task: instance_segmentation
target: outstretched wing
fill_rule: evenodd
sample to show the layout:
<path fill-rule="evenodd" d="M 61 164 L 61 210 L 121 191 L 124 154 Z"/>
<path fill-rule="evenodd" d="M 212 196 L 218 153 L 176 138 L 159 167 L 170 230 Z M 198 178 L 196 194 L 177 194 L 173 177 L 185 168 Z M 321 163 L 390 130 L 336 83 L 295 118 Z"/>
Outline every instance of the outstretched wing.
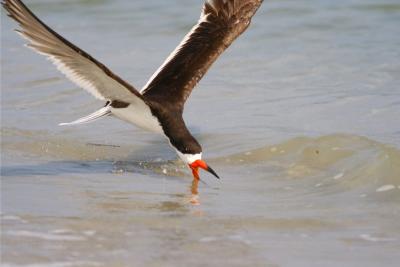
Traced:
<path fill-rule="evenodd" d="M 18 22 L 22 29 L 17 31 L 30 42 L 27 46 L 42 54 L 46 55 L 57 67 L 62 73 L 79 86 L 86 90 L 98 99 L 107 100 L 121 100 L 128 102 L 142 101 L 142 95 L 133 87 L 113 73 L 104 65 L 76 46 L 71 43 L 47 26 L 39 19 L 19 0 L 3 0 L 2 5 L 7 10 L 9 16 Z"/>
<path fill-rule="evenodd" d="M 192 90 L 208 69 L 223 51 L 249 26 L 251 19 L 263 1 L 264 0 L 207 0 L 204 5 L 199 21 L 192 29 L 159 69 L 155 72 L 148 82 L 141 91 L 145 98 L 157 102 L 174 105 L 182 110 L 185 102 Z"/>

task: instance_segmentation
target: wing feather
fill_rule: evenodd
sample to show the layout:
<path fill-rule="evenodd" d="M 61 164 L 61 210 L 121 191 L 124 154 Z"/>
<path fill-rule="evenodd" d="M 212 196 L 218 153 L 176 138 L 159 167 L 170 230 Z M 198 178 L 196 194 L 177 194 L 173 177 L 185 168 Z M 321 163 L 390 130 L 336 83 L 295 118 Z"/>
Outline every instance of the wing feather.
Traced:
<path fill-rule="evenodd" d="M 182 111 L 185 102 L 193 89 L 219 55 L 242 33 L 246 30 L 250 23 L 251 19 L 264 0 L 207 0 L 204 4 L 200 19 L 178 46 L 161 66 L 153 75 L 141 91 L 146 100 L 152 101 L 177 107 Z"/>
<path fill-rule="evenodd" d="M 106 100 L 121 100 L 127 102 L 133 103 L 140 100 L 142 103 L 142 96 L 136 89 L 113 73 L 104 65 L 51 29 L 39 19 L 19 0 L 6 0 L 1 3 L 7 11 L 9 16 L 18 22 L 22 29 L 16 30 L 19 34 L 29 41 L 28 46 L 37 52 L 46 56 L 56 65 L 58 69 L 72 81 L 99 99 Z"/>

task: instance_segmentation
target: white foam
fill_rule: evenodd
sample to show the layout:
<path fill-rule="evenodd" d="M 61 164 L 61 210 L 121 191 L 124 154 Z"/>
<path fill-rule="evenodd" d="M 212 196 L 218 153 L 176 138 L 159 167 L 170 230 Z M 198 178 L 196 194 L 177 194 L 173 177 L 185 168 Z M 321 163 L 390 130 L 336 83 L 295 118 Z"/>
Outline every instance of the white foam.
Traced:
<path fill-rule="evenodd" d="M 69 229 L 54 229 L 56 230 L 52 230 L 51 233 L 54 234 L 69 234 L 73 233 L 73 231 Z"/>
<path fill-rule="evenodd" d="M 337 180 L 343 177 L 344 175 L 344 173 L 340 173 L 336 175 L 332 178 L 336 180 Z"/>
<path fill-rule="evenodd" d="M 22 223 L 27 223 L 27 221 L 22 219 L 23 218 L 13 215 L 3 215 L 2 217 L 2 221 L 3 220 L 18 221 Z"/>
<path fill-rule="evenodd" d="M 397 188 L 393 185 L 389 184 L 385 185 L 384 185 L 376 189 L 376 192 L 383 192 L 391 190 Z"/>
<path fill-rule="evenodd" d="M 60 235 L 48 233 L 42 233 L 38 232 L 26 231 L 20 230 L 22 231 L 8 231 L 7 234 L 9 235 L 21 237 L 36 238 L 45 240 L 56 241 L 83 241 L 87 239 L 81 236 L 65 235 Z"/>
<path fill-rule="evenodd" d="M 85 230 L 87 231 L 83 231 L 82 233 L 87 236 L 94 236 L 97 232 L 94 230 Z"/>
<path fill-rule="evenodd" d="M 369 234 L 361 234 L 360 237 L 361 239 L 372 242 L 381 242 L 396 241 L 396 239 L 392 238 L 386 238 L 374 237 Z"/>

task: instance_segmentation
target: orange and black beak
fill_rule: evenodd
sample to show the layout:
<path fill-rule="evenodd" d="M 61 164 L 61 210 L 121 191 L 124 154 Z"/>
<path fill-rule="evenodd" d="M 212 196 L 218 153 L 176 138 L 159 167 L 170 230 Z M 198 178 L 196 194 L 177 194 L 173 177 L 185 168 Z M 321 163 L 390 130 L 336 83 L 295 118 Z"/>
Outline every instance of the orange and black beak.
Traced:
<path fill-rule="evenodd" d="M 213 169 L 209 166 L 202 160 L 196 160 L 196 161 L 188 165 L 191 169 L 194 177 L 195 178 L 199 180 L 200 179 L 199 172 L 199 168 L 200 168 L 209 172 L 215 176 L 216 178 L 220 179 L 220 178 Z"/>

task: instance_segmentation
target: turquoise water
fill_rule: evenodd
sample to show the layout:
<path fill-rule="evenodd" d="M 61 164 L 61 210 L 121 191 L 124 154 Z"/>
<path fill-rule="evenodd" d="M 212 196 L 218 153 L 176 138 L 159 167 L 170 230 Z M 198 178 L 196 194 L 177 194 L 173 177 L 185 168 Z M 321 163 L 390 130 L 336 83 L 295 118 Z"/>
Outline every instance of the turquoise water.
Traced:
<path fill-rule="evenodd" d="M 211 266 L 226 264 L 233 266 L 398 266 L 400 246 L 400 150 L 400 48 L 400 3 L 396 1 L 265 1 L 249 29 L 216 63 L 193 93 L 186 106 L 185 118 L 191 130 L 203 146 L 205 158 L 222 177 L 220 182 L 203 172 L 204 183 L 192 184 L 189 170 L 179 161 L 164 139 L 111 118 L 88 125 L 70 128 L 57 127 L 58 123 L 72 120 L 92 112 L 103 104 L 63 78 L 50 63 L 23 46 L 23 41 L 12 30 L 16 25 L 2 14 L 2 100 L 1 104 L 2 170 L 2 264 L 6 266 Z M 198 19 L 202 0 L 146 1 L 62 1 L 36 0 L 26 2 L 37 15 L 68 39 L 84 49 L 138 88 L 142 86 Z"/>

